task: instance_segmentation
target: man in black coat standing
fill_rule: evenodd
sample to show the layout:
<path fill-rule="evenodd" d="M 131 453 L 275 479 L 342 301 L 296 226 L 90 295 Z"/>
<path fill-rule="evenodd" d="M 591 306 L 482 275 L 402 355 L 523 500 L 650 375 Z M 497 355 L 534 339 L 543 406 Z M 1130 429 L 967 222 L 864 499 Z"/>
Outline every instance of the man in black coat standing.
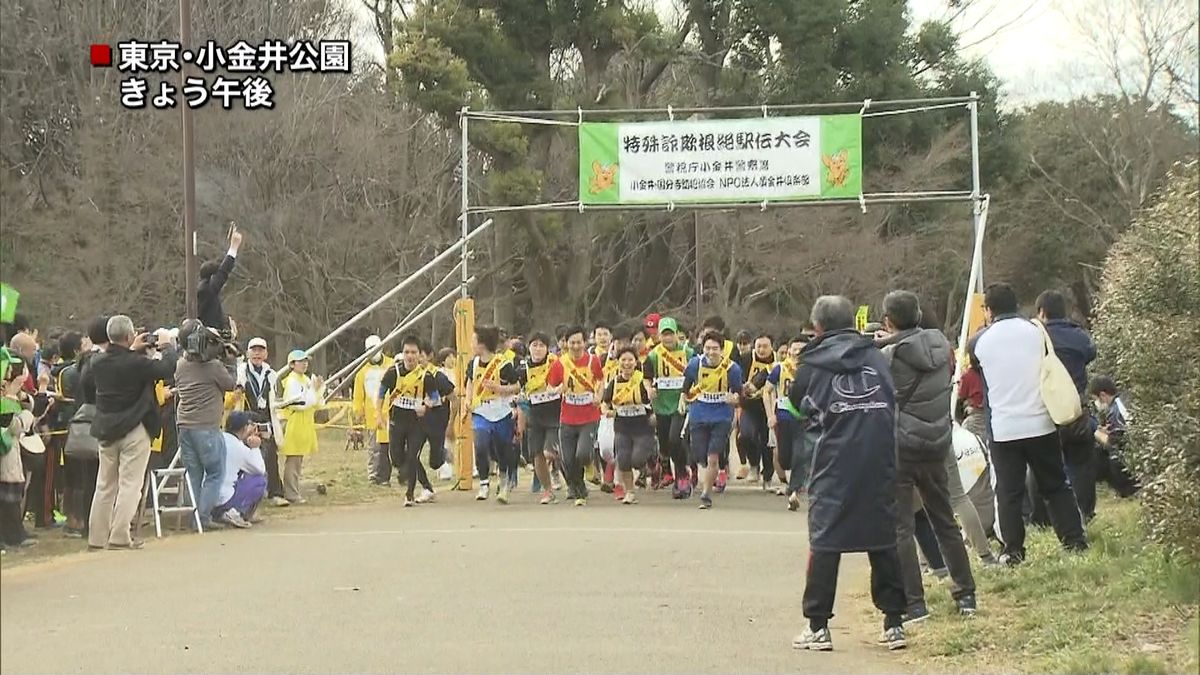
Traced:
<path fill-rule="evenodd" d="M 220 294 L 234 268 L 237 256 L 243 237 L 236 225 L 232 225 L 230 231 L 228 253 L 221 262 L 207 261 L 200 268 L 200 278 L 197 288 L 197 296 L 198 318 L 205 327 L 212 328 L 221 332 L 227 332 L 230 328 L 229 320 L 223 309 Z"/>
<path fill-rule="evenodd" d="M 896 405 L 894 388 L 887 362 L 871 340 L 853 329 L 855 309 L 848 299 L 840 296 L 822 296 L 814 303 L 811 318 L 817 337 L 807 346 L 788 399 L 815 424 L 818 439 L 811 453 L 812 468 L 808 486 L 810 555 L 802 608 L 810 627 L 793 641 L 793 648 L 823 651 L 833 650 L 828 624 L 832 616 L 841 554 L 847 552 L 867 552 L 870 560 L 872 600 L 885 617 L 880 643 L 893 650 L 907 646 L 901 618 L 905 609 L 905 596 L 896 544 Z"/>

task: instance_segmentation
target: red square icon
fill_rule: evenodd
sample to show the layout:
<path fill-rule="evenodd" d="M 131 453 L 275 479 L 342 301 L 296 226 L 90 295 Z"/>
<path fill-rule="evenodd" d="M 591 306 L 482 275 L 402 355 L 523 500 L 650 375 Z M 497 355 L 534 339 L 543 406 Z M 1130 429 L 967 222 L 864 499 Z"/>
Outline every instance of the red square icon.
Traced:
<path fill-rule="evenodd" d="M 90 47 L 90 59 L 92 67 L 112 67 L 112 51 L 110 46 L 105 44 L 92 44 Z"/>

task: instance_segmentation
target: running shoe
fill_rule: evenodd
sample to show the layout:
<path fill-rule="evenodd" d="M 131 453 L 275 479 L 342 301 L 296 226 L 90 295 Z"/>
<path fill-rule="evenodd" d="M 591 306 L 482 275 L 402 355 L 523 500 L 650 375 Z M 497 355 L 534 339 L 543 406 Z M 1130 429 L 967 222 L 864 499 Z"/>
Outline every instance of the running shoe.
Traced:
<path fill-rule="evenodd" d="M 720 470 L 716 481 L 715 488 L 718 493 L 724 492 L 726 488 L 728 479 L 728 475 L 726 470 Z"/>
<path fill-rule="evenodd" d="M 409 497 L 406 497 L 403 505 L 405 508 L 409 508 L 415 506 L 416 504 L 415 500 Z"/>
<path fill-rule="evenodd" d="M 552 483 L 551 487 L 554 491 L 558 491 L 562 490 L 564 482 L 562 475 L 557 470 L 552 474 L 551 479 Z"/>
<path fill-rule="evenodd" d="M 502 504 L 508 504 L 510 496 L 510 488 L 508 484 L 505 484 L 500 487 L 497 498 L 498 502 Z"/>
<path fill-rule="evenodd" d="M 615 501 L 620 501 L 624 499 L 626 495 L 626 491 L 622 484 L 616 484 L 613 488 L 612 495 L 613 493 Z"/>
<path fill-rule="evenodd" d="M 239 512 L 235 509 L 232 508 L 225 511 L 221 516 L 222 521 L 234 527 L 243 529 L 250 528 L 251 524 L 245 521 Z"/>
<path fill-rule="evenodd" d="M 579 507 L 586 506 L 587 502 L 587 498 L 576 498 L 574 501 L 574 506 Z"/>
<path fill-rule="evenodd" d="M 548 490 L 544 492 L 539 504 L 546 505 L 553 504 L 557 503 L 558 499 L 554 492 L 552 490 Z"/>
<path fill-rule="evenodd" d="M 879 639 L 879 643 L 885 646 L 890 650 L 896 650 L 905 649 L 907 645 L 904 628 L 901 625 L 884 630 Z"/>
<path fill-rule="evenodd" d="M 423 489 L 422 493 L 415 500 L 417 504 L 424 504 L 433 502 L 435 499 L 435 493 L 431 490 L 427 489 Z"/>
<path fill-rule="evenodd" d="M 624 497 L 622 501 L 623 505 L 630 505 L 638 503 L 637 496 L 632 492 L 628 492 Z"/>
<path fill-rule="evenodd" d="M 830 630 L 826 627 L 815 631 L 807 629 L 793 640 L 792 645 L 794 649 L 802 650 L 821 651 L 832 651 L 833 647 Z"/>
<path fill-rule="evenodd" d="M 711 509 L 713 505 L 713 501 L 710 495 L 702 494 L 699 499 L 700 503 L 698 509 L 705 510 Z"/>
<path fill-rule="evenodd" d="M 755 467 L 751 469 L 748 478 L 749 484 L 758 484 L 761 480 L 761 474 L 759 469 Z"/>
<path fill-rule="evenodd" d="M 603 493 L 610 494 L 614 492 L 615 488 L 614 484 L 607 481 L 601 484 L 600 488 Z"/>
<path fill-rule="evenodd" d="M 919 623 L 929 619 L 930 613 L 926 605 L 922 603 L 910 607 L 903 617 L 903 623 L 906 625 Z"/>
<path fill-rule="evenodd" d="M 750 473 L 750 469 L 749 465 L 742 465 L 739 469 L 736 475 L 736 480 L 746 480 Z"/>
<path fill-rule="evenodd" d="M 801 505 L 800 495 L 799 492 L 794 492 L 789 497 L 787 507 L 788 511 L 793 512 L 798 511 Z"/>
<path fill-rule="evenodd" d="M 645 489 L 647 486 L 647 478 L 645 473 L 639 475 L 635 481 L 635 487 L 642 489 Z"/>
<path fill-rule="evenodd" d="M 968 617 L 974 617 L 977 613 L 977 602 L 975 594 L 971 594 L 958 599 L 956 602 L 957 607 L 961 616 Z"/>
<path fill-rule="evenodd" d="M 480 487 L 478 492 L 476 496 L 476 501 L 485 501 L 489 499 L 490 493 L 490 486 L 484 482 Z"/>

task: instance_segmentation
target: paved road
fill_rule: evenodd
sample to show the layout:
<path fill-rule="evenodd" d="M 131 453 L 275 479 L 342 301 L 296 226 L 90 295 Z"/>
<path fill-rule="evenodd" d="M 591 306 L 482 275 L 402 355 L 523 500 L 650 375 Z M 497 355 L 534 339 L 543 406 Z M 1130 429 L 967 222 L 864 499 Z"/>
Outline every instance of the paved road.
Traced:
<path fill-rule="evenodd" d="M 863 556 L 848 557 L 842 568 L 834 654 L 793 652 L 789 641 L 803 626 L 799 610 L 806 545 L 803 516 L 784 511 L 781 499 L 746 489 L 731 490 L 707 513 L 655 493 L 631 508 L 595 498 L 587 508 L 538 506 L 527 493 L 509 507 L 474 503 L 467 494 L 442 494 L 440 503 L 406 510 L 391 502 L 268 523 L 252 530 L 176 536 L 137 551 L 91 553 L 5 570 L 0 579 L 0 661 L 4 672 L 775 672 L 897 669 L 900 664 L 873 643 L 878 627 L 862 618 L 867 567 Z"/>

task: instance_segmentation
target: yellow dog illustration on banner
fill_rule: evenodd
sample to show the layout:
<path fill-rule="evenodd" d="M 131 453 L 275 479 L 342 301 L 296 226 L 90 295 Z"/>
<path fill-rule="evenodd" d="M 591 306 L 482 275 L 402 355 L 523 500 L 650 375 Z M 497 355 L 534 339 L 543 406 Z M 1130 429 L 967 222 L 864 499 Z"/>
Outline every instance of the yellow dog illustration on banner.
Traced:
<path fill-rule="evenodd" d="M 822 162 L 828 170 L 827 181 L 831 187 L 843 187 L 849 176 L 848 152 L 845 148 L 831 155 L 822 155 Z"/>
<path fill-rule="evenodd" d="M 598 160 L 592 163 L 592 176 L 589 183 L 591 195 L 599 194 L 609 189 L 614 186 L 619 166 L 616 162 L 606 166 L 602 165 Z"/>

